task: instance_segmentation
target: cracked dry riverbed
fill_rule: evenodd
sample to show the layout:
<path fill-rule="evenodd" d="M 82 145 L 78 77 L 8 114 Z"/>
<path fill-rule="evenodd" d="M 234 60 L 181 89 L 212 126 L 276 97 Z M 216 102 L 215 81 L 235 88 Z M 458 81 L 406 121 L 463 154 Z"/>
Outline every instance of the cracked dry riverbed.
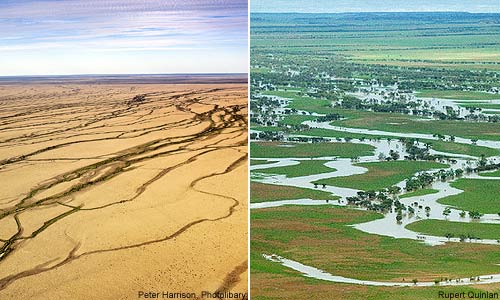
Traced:
<path fill-rule="evenodd" d="M 0 299 L 136 299 L 139 291 L 201 292 L 230 291 L 247 292 L 247 87 L 243 84 L 13 84 L 0 86 L 0 230 Z"/>

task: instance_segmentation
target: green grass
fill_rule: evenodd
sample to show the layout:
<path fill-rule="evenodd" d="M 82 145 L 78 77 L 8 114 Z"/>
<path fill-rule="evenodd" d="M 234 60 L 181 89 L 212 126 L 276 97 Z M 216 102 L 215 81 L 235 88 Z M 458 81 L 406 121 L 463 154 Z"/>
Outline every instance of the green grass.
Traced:
<path fill-rule="evenodd" d="M 288 143 L 266 142 L 255 142 L 250 144 L 250 156 L 256 158 L 285 158 L 290 157 L 305 158 L 331 156 L 347 158 L 358 156 L 367 156 L 373 154 L 374 147 L 367 145 L 348 143 L 318 143 L 314 144 L 302 143 Z M 284 145 L 290 145 L 293 147 L 282 146 Z"/>
<path fill-rule="evenodd" d="M 295 126 L 300 125 L 305 121 L 313 120 L 317 119 L 317 117 L 308 115 L 288 115 L 283 118 L 283 120 L 279 122 L 285 125 L 290 125 Z"/>
<path fill-rule="evenodd" d="M 250 187 L 250 199 L 251 203 L 285 200 L 301 199 L 324 200 L 335 200 L 340 198 L 331 194 L 331 193 L 320 190 L 307 189 L 301 188 L 274 185 L 255 182 L 251 182 Z"/>
<path fill-rule="evenodd" d="M 433 149 L 437 151 L 446 152 L 457 154 L 463 154 L 478 157 L 484 155 L 488 157 L 500 155 L 500 150 L 481 146 L 457 143 L 448 141 L 421 139 L 419 141 L 431 144 Z M 388 138 L 392 140 L 398 140 L 398 138 L 396 137 L 380 135 L 370 135 L 354 133 L 349 133 L 341 131 L 332 130 L 326 129 L 315 128 L 303 131 L 295 131 L 291 133 L 296 134 L 307 135 L 309 136 L 343 138 L 370 139 L 378 139 L 384 140 Z"/>
<path fill-rule="evenodd" d="M 439 191 L 440 190 L 432 189 L 420 189 L 422 190 L 418 190 L 400 195 L 399 198 L 406 198 L 418 196 L 422 196 L 432 194 L 438 193 Z"/>
<path fill-rule="evenodd" d="M 500 95 L 498 95 L 482 92 L 466 91 L 444 90 L 423 90 L 417 92 L 417 97 L 428 98 L 454 99 L 455 100 L 491 100 L 500 99 Z"/>
<path fill-rule="evenodd" d="M 475 223 L 453 222 L 441 220 L 422 220 L 406 225 L 407 229 L 424 234 L 438 236 L 445 236 L 452 233 L 453 237 L 458 237 L 462 234 L 466 236 L 470 235 L 476 238 L 487 239 L 500 240 L 500 227 L 496 224 Z"/>
<path fill-rule="evenodd" d="M 262 253 L 275 254 L 313 266 L 335 275 L 368 280 L 388 280 L 400 281 L 404 278 L 408 281 L 416 277 L 419 281 L 431 281 L 436 278 L 450 278 L 465 277 L 497 273 L 499 268 L 491 262 L 500 261 L 500 252 L 497 245 L 478 245 L 466 243 L 454 243 L 431 247 L 417 241 L 372 235 L 357 230 L 347 225 L 373 220 L 383 217 L 377 213 L 330 206 L 300 207 L 291 206 L 260 210 L 252 210 L 251 215 L 252 232 L 251 251 L 255 258 Z M 268 268 L 263 260 L 257 259 L 250 261 L 253 274 L 266 273 Z M 281 273 L 283 269 L 273 269 L 274 273 Z"/>
<path fill-rule="evenodd" d="M 459 103 L 460 106 L 467 108 L 479 108 L 488 110 L 489 109 L 500 109 L 500 104 L 496 104 L 480 103 Z"/>
<path fill-rule="evenodd" d="M 274 132 L 279 131 L 284 129 L 279 127 L 265 126 L 251 126 L 251 129 L 258 131 L 267 132 Z"/>
<path fill-rule="evenodd" d="M 495 115 L 500 114 L 500 111 L 484 111 L 481 113 L 485 114 L 490 115 Z"/>
<path fill-rule="evenodd" d="M 319 180 L 315 183 L 364 190 L 378 190 L 389 187 L 402 181 L 418 172 L 433 169 L 447 168 L 449 165 L 434 162 L 420 161 L 384 161 L 380 162 L 360 163 L 355 165 L 367 168 L 368 172 L 363 174 L 343 177 L 337 177 Z"/>
<path fill-rule="evenodd" d="M 395 141 L 397 138 L 389 136 L 377 135 L 370 135 L 354 133 L 350 133 L 342 131 L 318 128 L 314 128 L 301 131 L 295 131 L 291 133 L 295 134 L 304 135 L 316 137 L 350 138 L 363 139 L 384 139 L 389 138 Z"/>
<path fill-rule="evenodd" d="M 498 129 L 499 125 L 495 123 L 477 122 L 467 122 L 455 120 L 438 120 L 424 121 L 413 116 L 397 114 L 358 111 L 355 113 L 351 113 L 352 117 L 348 119 L 332 122 L 332 125 L 347 127 L 386 131 L 400 133 L 404 136 L 404 133 L 413 133 L 434 134 L 451 135 L 474 139 L 479 139 L 500 140 L 500 132 Z"/>
<path fill-rule="evenodd" d="M 335 169 L 327 167 L 324 164 L 329 161 L 321 160 L 309 160 L 305 161 L 300 161 L 300 164 L 291 166 L 280 167 L 257 170 L 254 171 L 260 173 L 285 175 L 289 178 L 318 174 L 322 173 L 326 173 L 335 171 Z"/>
<path fill-rule="evenodd" d="M 485 172 L 479 173 L 480 176 L 489 177 L 500 177 L 500 170 L 495 170 L 497 171 L 489 172 Z"/>
<path fill-rule="evenodd" d="M 499 199 L 500 191 L 500 180 L 474 179 L 459 179 L 456 181 L 451 183 L 451 186 L 463 190 L 463 193 L 439 199 L 438 202 L 447 205 L 449 205 L 458 209 L 462 209 L 468 211 L 477 211 L 481 213 L 486 213 L 495 214 L 500 212 L 500 203 Z"/>
<path fill-rule="evenodd" d="M 289 90 L 287 91 L 267 91 L 263 94 L 268 95 L 272 95 L 285 98 L 292 100 L 288 107 L 296 109 L 310 112 L 323 113 L 328 113 L 333 110 L 329 107 L 330 101 L 323 99 L 318 99 L 306 96 L 299 96 L 297 91 Z"/>
<path fill-rule="evenodd" d="M 299 97 L 293 99 L 289 107 L 307 111 L 326 114 L 331 113 L 338 113 L 348 119 L 331 122 L 331 124 L 336 126 L 377 130 L 400 133 L 402 137 L 406 133 L 440 134 L 475 139 L 500 140 L 500 132 L 496 123 L 478 122 L 467 122 L 455 120 L 430 120 L 422 121 L 420 117 L 400 114 L 351 110 L 329 107 L 331 101 L 306 97 Z M 369 135 L 344 133 L 342 135 L 355 138 Z M 308 133 L 315 136 L 318 132 L 316 128 Z M 332 132 L 330 136 L 340 136 L 342 133 Z M 293 92 L 286 92 L 292 94 L 296 94 Z"/>
<path fill-rule="evenodd" d="M 335 108 L 331 108 L 329 100 L 298 96 L 296 92 L 292 91 L 273 91 L 272 94 L 293 99 L 288 107 L 306 111 L 325 114 L 332 113 L 337 113 L 346 117 L 348 119 L 332 122 L 333 125 L 356 128 L 362 128 L 392 132 L 411 133 L 420 133 L 450 135 L 468 138 L 472 138 L 496 140 L 500 140 L 500 132 L 498 129 L 498 124 L 492 123 L 486 123 L 468 122 L 449 120 L 439 120 L 423 121 L 418 117 L 407 115 L 388 113 L 372 112 L 351 110 Z M 311 116 L 303 116 L 291 118 L 288 122 L 297 124 L 301 120 L 311 119 Z M 345 134 L 355 138 L 355 134 Z"/>
<path fill-rule="evenodd" d="M 500 155 L 500 149 L 494 149 L 486 147 L 474 145 L 455 143 L 446 141 L 430 140 L 424 140 L 422 141 L 431 144 L 431 148 L 437 151 L 447 152 L 452 153 L 459 154 L 463 154 L 478 157 L 484 155 L 487 157 Z"/>
<path fill-rule="evenodd" d="M 261 165 L 273 163 L 265 160 L 252 160 L 251 158 L 250 163 L 251 166 L 256 165 Z"/>

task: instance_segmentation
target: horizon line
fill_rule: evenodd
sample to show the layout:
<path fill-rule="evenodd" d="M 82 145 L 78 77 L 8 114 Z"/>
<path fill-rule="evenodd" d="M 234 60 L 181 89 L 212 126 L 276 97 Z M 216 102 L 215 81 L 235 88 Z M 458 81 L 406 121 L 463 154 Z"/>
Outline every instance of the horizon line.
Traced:
<path fill-rule="evenodd" d="M 175 76 L 184 75 L 186 76 L 191 75 L 248 75 L 248 72 L 223 72 L 219 73 L 213 72 L 200 72 L 198 73 L 88 73 L 66 74 L 33 74 L 11 75 L 1 75 L 0 73 L 0 78 L 13 77 L 47 77 L 54 76 L 52 77 L 75 76 L 132 76 L 130 75 L 139 76 L 154 76 L 177 75 Z"/>
<path fill-rule="evenodd" d="M 444 10 L 442 11 L 354 11 L 332 12 L 311 12 L 289 11 L 251 11 L 250 14 L 255 13 L 261 13 L 278 14 L 282 13 L 284 14 L 288 13 L 299 14 L 341 14 L 364 13 L 456 13 L 479 14 L 500 14 L 500 11 L 484 12 L 459 11 L 448 11 Z"/>

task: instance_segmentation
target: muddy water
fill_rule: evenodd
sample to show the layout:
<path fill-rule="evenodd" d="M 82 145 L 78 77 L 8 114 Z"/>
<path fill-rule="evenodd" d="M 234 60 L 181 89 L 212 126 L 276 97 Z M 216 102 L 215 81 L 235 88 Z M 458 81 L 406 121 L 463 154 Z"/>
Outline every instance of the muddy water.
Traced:
<path fill-rule="evenodd" d="M 398 238 L 417 240 L 430 245 L 438 245 L 448 242 L 461 242 L 458 238 L 448 239 L 444 237 L 425 235 L 406 229 L 405 226 L 414 222 L 425 219 L 444 220 L 443 212 L 447 205 L 438 204 L 437 200 L 448 196 L 460 194 L 462 190 L 451 187 L 449 182 L 434 182 L 430 188 L 437 189 L 438 193 L 401 199 L 399 201 L 408 206 L 414 203 L 418 203 L 414 214 L 405 214 L 401 223 L 396 222 L 396 212 L 385 213 L 384 218 L 352 226 L 357 229 L 367 233 Z M 288 178 L 284 175 L 276 175 L 262 174 L 258 181 L 263 183 L 304 188 L 314 189 L 312 182 L 326 178 L 357 175 L 367 172 L 366 168 L 354 165 L 350 159 L 340 159 L 324 157 L 314 159 L 323 160 L 330 160 L 324 165 L 337 170 L 331 172 L 292 178 Z M 263 254 L 265 258 L 300 272 L 305 276 L 327 281 L 365 285 L 386 286 L 435 286 L 435 282 L 423 282 L 419 283 L 366 281 L 332 275 L 321 270 L 279 256 Z M 347 204 L 346 197 L 355 196 L 359 190 L 339 187 L 328 186 L 322 190 L 341 196 L 340 200 L 321 201 L 309 199 L 286 200 L 257 203 L 250 204 L 251 209 L 255 209 L 275 207 L 286 205 L 332 205 L 343 206 Z M 384 131 L 333 126 L 326 122 L 307 121 L 302 123 L 313 128 L 317 128 L 369 135 L 381 135 L 388 136 L 436 140 L 438 139 L 430 134 L 388 132 Z M 398 141 L 376 140 L 362 140 L 353 139 L 352 143 L 368 144 L 375 147 L 374 155 L 361 157 L 358 162 L 367 162 L 378 161 L 378 154 L 382 153 L 387 156 L 390 150 L 398 151 L 404 158 L 404 145 Z M 457 163 L 449 166 L 453 169 L 464 168 L 468 166 L 474 167 L 476 163 L 469 161 L 477 159 L 473 156 L 429 150 L 431 154 L 439 154 L 456 158 Z M 494 283 L 500 282 L 500 274 L 482 276 L 480 281 L 472 280 L 466 278 L 442 283 L 438 285 L 464 285 Z M 256 173 L 260 170 L 273 167 L 296 165 L 304 158 L 285 158 L 283 159 L 267 159 L 271 164 L 265 165 L 252 166 L 251 170 Z M 446 220 L 457 222 L 473 222 L 468 216 L 463 218 L 459 215 L 461 211 L 453 209 Z M 500 141 L 478 140 L 476 145 L 500 150 Z M 458 108 L 454 102 L 442 99 L 433 99 L 430 104 L 445 109 L 446 105 Z M 478 222 L 500 224 L 500 216 L 491 214 L 486 214 Z M 466 242 L 485 244 L 499 244 L 497 240 L 471 240 Z M 455 142 L 469 145 L 474 144 L 470 139 L 456 137 Z M 471 174 L 463 177 L 482 179 L 489 178 Z M 432 208 L 428 214 L 422 209 L 418 209 L 419 206 Z M 496 162 L 500 162 L 500 157 L 492 157 L 488 159 Z M 396 184 L 400 187 L 404 187 L 405 181 Z M 459 108 L 461 113 L 467 113 L 465 109 Z M 333 142 L 339 142 L 332 138 L 326 138 Z M 493 180 L 500 178 L 488 177 Z"/>
<path fill-rule="evenodd" d="M 458 286 L 482 284 L 500 283 L 500 274 L 485 275 L 479 276 L 479 282 L 475 277 L 475 281 L 468 278 L 455 279 L 450 281 L 441 282 L 437 284 L 433 282 L 419 282 L 415 283 L 409 282 L 389 282 L 379 281 L 361 280 L 340 276 L 336 276 L 314 267 L 305 265 L 299 262 L 284 258 L 280 256 L 263 254 L 263 257 L 268 260 L 274 262 L 279 263 L 286 267 L 297 271 L 303 274 L 303 276 L 332 282 L 376 286 L 414 286 L 418 287 L 441 286 Z"/>
<path fill-rule="evenodd" d="M 302 123 L 309 126 L 312 128 L 318 128 L 331 130 L 343 132 L 363 134 L 368 135 L 378 135 L 398 137 L 402 137 L 420 139 L 438 140 L 439 139 L 431 134 L 412 133 L 392 132 L 377 130 L 373 130 L 358 128 L 354 128 L 335 126 L 329 124 L 329 122 L 324 122 L 306 121 Z M 500 149 L 500 141 L 478 140 L 475 144 L 479 146 L 482 146 L 495 149 Z M 455 142 L 457 143 L 473 145 L 474 144 L 471 139 L 456 137 Z"/>
<path fill-rule="evenodd" d="M 354 225 L 356 229 L 369 233 L 397 238 L 404 238 L 422 241 L 430 245 L 438 245 L 447 242 L 460 242 L 459 238 L 447 238 L 420 234 L 405 228 L 405 226 L 414 222 L 425 219 L 444 220 L 443 212 L 448 206 L 440 204 L 437 200 L 445 197 L 459 194 L 463 191 L 450 186 L 450 182 L 436 182 L 430 187 L 439 191 L 438 193 L 401 199 L 399 201 L 408 206 L 415 202 L 419 203 L 414 214 L 405 214 L 403 219 L 400 223 L 396 222 L 396 212 L 385 213 L 384 218 L 365 223 Z M 299 177 L 288 178 L 284 175 L 258 174 L 262 176 L 254 180 L 262 183 L 303 188 L 314 189 L 314 182 L 321 179 L 357 175 L 366 173 L 368 169 L 356 165 L 349 159 L 330 157 L 321 157 L 313 159 L 329 161 L 324 166 L 337 169 L 331 172 Z M 343 206 L 347 204 L 346 198 L 356 196 L 359 190 L 348 188 L 332 186 L 326 186 L 322 191 L 329 192 L 340 197 L 339 201 L 320 201 L 309 199 L 273 201 L 255 204 L 251 204 L 251 209 L 274 207 L 285 205 L 317 205 L 326 204 Z M 379 161 L 377 153 L 387 154 L 391 150 L 403 152 L 404 147 L 401 142 L 394 140 L 390 141 L 384 140 L 366 140 L 352 139 L 353 143 L 367 144 L 375 147 L 374 155 L 360 157 L 359 162 L 374 162 Z M 500 224 L 500 216 L 492 214 L 485 215 L 479 220 L 472 220 L 468 216 L 462 219 L 459 215 L 461 210 L 451 209 L 451 213 L 445 220 L 457 222 L 479 222 Z M 263 169 L 275 167 L 296 165 L 301 161 L 310 159 L 300 158 L 260 159 L 270 161 L 270 164 L 252 166 L 251 169 L 254 174 Z M 453 169 L 464 168 L 468 165 L 474 167 L 476 162 L 469 162 L 470 157 L 456 157 L 457 163 L 449 165 Z M 471 243 L 492 244 L 498 244 L 497 240 L 472 240 Z M 476 174 L 464 175 L 464 178 L 470 178 L 490 180 L 496 177 L 481 177 Z M 422 209 L 418 209 L 419 206 L 432 208 L 428 214 Z M 405 187 L 405 181 L 395 184 L 401 188 Z M 441 152 L 445 154 L 450 156 L 450 153 Z M 336 142 L 333 138 L 329 140 Z"/>

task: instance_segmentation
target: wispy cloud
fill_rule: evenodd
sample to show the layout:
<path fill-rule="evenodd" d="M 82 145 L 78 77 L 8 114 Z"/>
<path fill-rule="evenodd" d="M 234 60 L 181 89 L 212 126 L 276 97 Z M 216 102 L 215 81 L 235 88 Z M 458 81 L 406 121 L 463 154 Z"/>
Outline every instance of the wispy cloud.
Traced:
<path fill-rule="evenodd" d="M 178 51 L 179 55 L 193 55 L 190 50 L 208 51 L 213 55 L 225 56 L 225 52 L 230 51 L 232 56 L 238 52 L 242 63 L 232 62 L 240 68 L 246 63 L 247 41 L 247 0 L 187 0 L 183 1 L 171 0 L 103 0 L 99 1 L 93 0 L 1 0 L 0 5 L 0 61 L 8 57 L 11 63 L 14 57 L 22 64 L 23 56 L 37 56 L 41 61 L 51 59 L 55 53 L 75 54 L 80 53 L 89 58 L 90 53 L 95 56 L 100 52 L 134 52 L 134 55 L 149 55 L 155 50 L 155 60 L 164 51 L 168 51 L 171 59 L 172 52 Z M 3 62 L 4 67 L 0 70 L 0 74 L 8 73 Z M 96 67 L 96 73 L 107 72 Z M 199 70 L 215 72 L 217 66 L 213 66 L 213 70 Z M 175 69 L 181 72 L 182 66 L 178 65 Z M 34 70 L 35 74 L 41 70 Z M 59 67 L 63 67 L 59 61 Z M 186 53 L 181 52 L 188 49 Z"/>

